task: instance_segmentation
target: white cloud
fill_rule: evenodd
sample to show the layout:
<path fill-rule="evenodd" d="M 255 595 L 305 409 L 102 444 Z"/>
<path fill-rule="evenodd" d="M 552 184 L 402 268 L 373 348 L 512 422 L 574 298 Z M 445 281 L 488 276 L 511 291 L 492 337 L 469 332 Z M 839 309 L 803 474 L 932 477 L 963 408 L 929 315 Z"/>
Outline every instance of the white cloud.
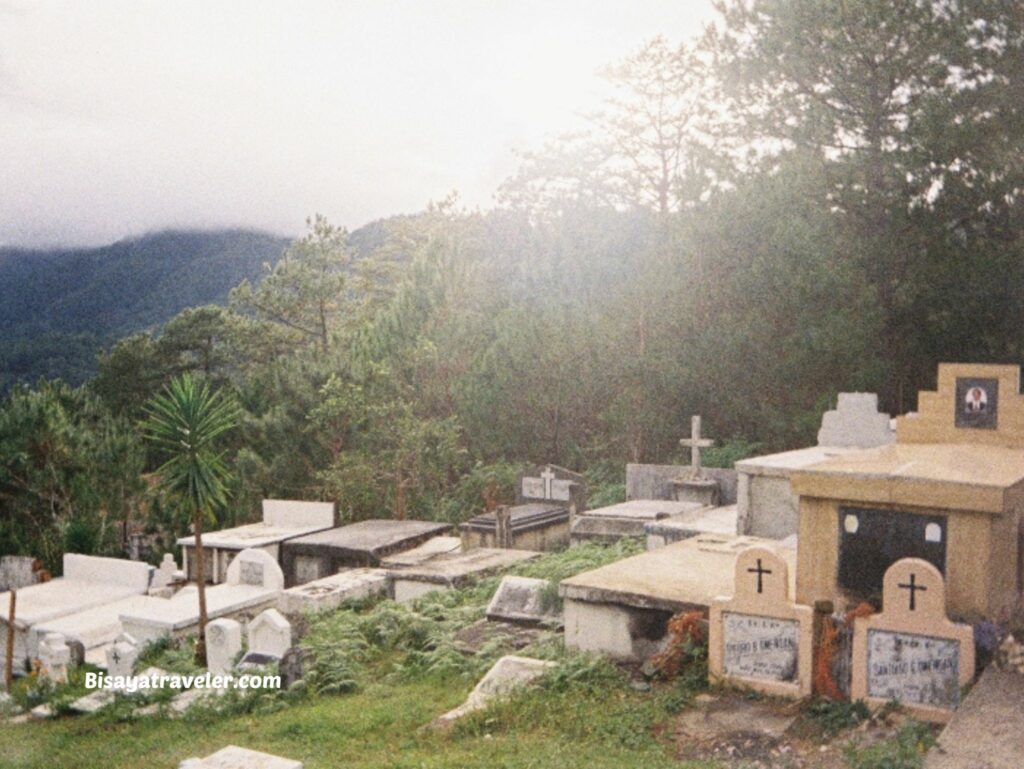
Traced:
<path fill-rule="evenodd" d="M 308 215 L 318 211 L 351 228 L 377 217 L 414 210 L 457 189 L 465 204 L 487 206 L 498 183 L 515 169 L 511 148 L 533 145 L 544 136 L 573 126 L 579 113 L 595 105 L 596 69 L 627 54 L 656 33 L 678 40 L 694 35 L 711 16 L 710 0 L 644 0 L 598 1 L 366 0 L 339 2 L 29 2 L 0 5 L 0 244 L 99 243 L 159 227 L 241 225 L 295 233 Z"/>

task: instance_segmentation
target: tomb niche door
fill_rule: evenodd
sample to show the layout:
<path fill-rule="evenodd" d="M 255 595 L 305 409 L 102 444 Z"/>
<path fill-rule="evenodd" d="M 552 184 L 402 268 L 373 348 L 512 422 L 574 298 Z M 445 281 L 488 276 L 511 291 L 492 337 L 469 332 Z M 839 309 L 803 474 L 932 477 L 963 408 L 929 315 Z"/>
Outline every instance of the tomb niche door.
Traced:
<path fill-rule="evenodd" d="M 864 595 L 881 594 L 884 574 L 893 563 L 904 558 L 920 558 L 932 564 L 945 576 L 947 522 L 945 516 L 925 515 L 896 510 L 883 510 L 840 506 L 839 511 L 839 587 Z"/>

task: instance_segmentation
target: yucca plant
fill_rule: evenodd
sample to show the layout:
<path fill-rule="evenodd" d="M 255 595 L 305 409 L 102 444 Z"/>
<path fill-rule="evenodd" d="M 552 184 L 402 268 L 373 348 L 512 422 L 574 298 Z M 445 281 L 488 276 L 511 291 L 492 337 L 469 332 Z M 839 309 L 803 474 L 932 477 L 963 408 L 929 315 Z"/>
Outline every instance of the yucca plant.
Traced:
<path fill-rule="evenodd" d="M 212 392 L 206 382 L 198 381 L 187 373 L 174 379 L 146 403 L 143 430 L 146 437 L 168 459 L 158 469 L 159 489 L 179 504 L 190 519 L 194 530 L 199 609 L 199 638 L 196 650 L 196 663 L 205 666 L 205 630 L 207 619 L 205 584 L 205 557 L 202 541 L 203 525 L 227 502 L 230 473 L 224 460 L 224 454 L 216 448 L 218 439 L 239 423 L 239 408 L 234 398 L 222 391 Z"/>

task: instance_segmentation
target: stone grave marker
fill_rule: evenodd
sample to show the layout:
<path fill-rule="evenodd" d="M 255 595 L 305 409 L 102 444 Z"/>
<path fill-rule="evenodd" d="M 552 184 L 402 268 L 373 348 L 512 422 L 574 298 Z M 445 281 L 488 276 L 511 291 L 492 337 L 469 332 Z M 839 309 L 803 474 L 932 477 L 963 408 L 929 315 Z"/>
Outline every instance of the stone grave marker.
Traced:
<path fill-rule="evenodd" d="M 249 623 L 247 630 L 249 651 L 245 659 L 250 662 L 257 662 L 251 658 L 255 655 L 279 660 L 292 645 L 292 628 L 290 623 L 277 609 L 268 609 L 261 613 Z"/>
<path fill-rule="evenodd" d="M 305 673 L 306 653 L 301 647 L 295 646 L 288 649 L 281 658 L 279 665 L 279 673 L 281 677 L 281 689 L 286 691 L 294 684 L 302 679 Z"/>
<path fill-rule="evenodd" d="M 178 570 L 177 565 L 171 553 L 165 553 L 160 565 L 155 571 L 150 585 L 151 589 L 160 589 L 170 586 L 175 580 L 175 575 Z"/>
<path fill-rule="evenodd" d="M 113 678 L 122 677 L 129 677 L 133 675 L 135 665 L 141 652 L 140 646 L 134 637 L 123 632 L 106 652 L 107 668 L 108 675 Z"/>
<path fill-rule="evenodd" d="M 55 683 L 67 683 L 67 669 L 71 659 L 71 651 L 64 636 L 58 633 L 51 633 L 46 635 L 40 644 L 39 650 L 40 676 L 46 678 Z"/>
<path fill-rule="evenodd" d="M 679 445 L 690 449 L 691 457 L 691 464 L 688 472 L 673 481 L 676 499 L 682 501 L 698 502 L 708 506 L 717 506 L 720 496 L 719 485 L 717 481 L 708 477 L 702 469 L 701 449 L 714 447 L 714 441 L 701 436 L 701 416 L 695 414 L 691 419 L 691 437 L 679 440 Z"/>
<path fill-rule="evenodd" d="M 279 591 L 284 590 L 284 578 L 283 573 L 275 558 L 265 551 L 253 548 L 241 551 L 232 561 L 227 570 L 226 583 L 254 586 Z"/>
<path fill-rule="evenodd" d="M 195 758 L 185 759 L 179 763 L 179 769 L 303 769 L 303 763 L 266 753 L 230 745 L 203 759 Z"/>
<path fill-rule="evenodd" d="M 227 618 L 221 618 L 208 623 L 206 627 L 206 642 L 207 666 L 210 673 L 215 676 L 224 676 L 232 669 L 236 658 L 242 648 L 242 627 L 238 621 Z"/>
<path fill-rule="evenodd" d="M 549 597 L 550 582 L 547 580 L 507 575 L 502 579 L 486 610 L 487 620 L 527 625 L 561 625 L 560 608 L 556 593 Z"/>
<path fill-rule="evenodd" d="M 972 680 L 975 669 L 973 631 L 970 626 L 951 622 L 946 615 L 945 584 L 938 569 L 923 559 L 907 558 L 896 562 L 886 571 L 883 581 L 883 612 L 855 620 L 851 693 L 852 699 L 864 699 L 871 706 L 880 707 L 893 700 L 899 700 L 907 710 L 919 718 L 942 723 L 947 722 L 960 703 L 960 689 Z"/>
<path fill-rule="evenodd" d="M 794 697 L 810 696 L 812 689 L 813 638 L 813 608 L 794 604 L 790 597 L 787 562 L 769 547 L 755 546 L 742 551 L 736 559 L 734 596 L 717 599 L 710 606 L 709 639 L 709 673 L 712 679 L 726 680 L 772 695 Z"/>

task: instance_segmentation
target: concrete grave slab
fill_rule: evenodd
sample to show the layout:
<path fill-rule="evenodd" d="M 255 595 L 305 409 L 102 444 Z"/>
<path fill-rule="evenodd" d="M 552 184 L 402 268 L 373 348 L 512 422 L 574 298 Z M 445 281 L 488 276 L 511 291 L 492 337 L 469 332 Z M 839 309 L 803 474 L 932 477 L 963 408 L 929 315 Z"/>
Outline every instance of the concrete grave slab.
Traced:
<path fill-rule="evenodd" d="M 508 695 L 516 689 L 534 681 L 555 666 L 554 662 L 540 660 L 514 655 L 508 655 L 499 659 L 472 691 L 463 705 L 444 714 L 435 721 L 435 725 L 444 726 L 470 713 L 484 708 L 496 698 Z"/>
<path fill-rule="evenodd" d="M 898 700 L 909 712 L 920 718 L 941 723 L 948 721 L 960 703 L 960 690 L 972 680 L 975 667 L 975 650 L 972 626 L 950 622 L 946 615 L 945 585 L 940 572 L 928 562 L 920 559 L 902 559 L 886 570 L 883 585 L 883 613 L 855 619 L 854 629 L 851 698 L 865 700 L 871 707 L 881 707 L 893 700 Z"/>
<path fill-rule="evenodd" d="M 530 626 L 541 625 L 561 625 L 561 614 L 556 602 L 549 594 L 551 583 L 546 580 L 509 575 L 505 575 L 501 581 L 486 610 L 486 618 L 491 621 L 508 622 Z"/>
<path fill-rule="evenodd" d="M 83 645 L 87 661 L 94 662 L 104 659 L 103 650 L 115 641 L 123 630 L 120 616 L 146 605 L 149 597 L 141 595 L 135 595 L 34 625 L 30 630 L 28 636 L 28 647 L 30 656 L 36 656 L 40 640 L 48 633 L 54 632 L 63 634 L 69 642 L 76 641 Z"/>
<path fill-rule="evenodd" d="M 874 393 L 839 393 L 835 410 L 825 412 L 818 435 L 818 446 L 826 446 L 860 448 L 870 448 L 889 444 L 895 442 L 895 434 L 889 414 L 878 412 L 878 396 Z"/>
<path fill-rule="evenodd" d="M 385 569 L 369 568 L 343 569 L 334 575 L 285 590 L 280 595 L 277 606 L 278 610 L 285 614 L 292 615 L 303 613 L 334 610 L 346 602 L 386 594 L 388 590 L 388 578 Z"/>
<path fill-rule="evenodd" d="M 263 610 L 276 605 L 283 587 L 284 577 L 275 559 L 261 549 L 243 550 L 234 560 L 228 570 L 226 583 L 209 588 L 206 592 L 208 620 L 227 617 L 248 619 Z M 165 637 L 178 638 L 195 634 L 198 630 L 198 596 L 194 585 L 177 592 L 170 600 L 148 597 L 141 607 L 121 616 L 122 628 L 144 644 Z"/>
<path fill-rule="evenodd" d="M 571 532 L 571 540 L 573 544 L 590 541 L 611 543 L 628 536 L 646 536 L 645 528 L 647 524 L 680 516 L 695 514 L 708 509 L 701 503 L 663 499 L 638 499 L 590 510 L 574 519 Z"/>
<path fill-rule="evenodd" d="M 394 600 L 401 602 L 411 600 L 427 593 L 439 590 L 447 590 L 463 586 L 473 579 L 489 575 L 520 562 L 538 557 L 540 553 L 522 550 L 478 548 L 468 552 L 439 555 L 417 566 L 388 570 L 388 576 L 391 583 Z"/>
<path fill-rule="evenodd" d="M 381 566 L 389 570 L 399 569 L 421 565 L 439 555 L 446 554 L 452 554 L 462 552 L 462 542 L 459 537 L 451 536 L 440 536 L 431 538 L 421 545 L 409 550 L 393 554 L 382 559 Z"/>
<path fill-rule="evenodd" d="M 810 696 L 812 692 L 813 638 L 813 608 L 792 603 L 788 563 L 770 547 L 756 546 L 743 551 L 736 559 L 733 597 L 714 600 L 710 608 L 708 664 L 710 680 L 731 682 L 771 695 L 797 698 Z"/>
<path fill-rule="evenodd" d="M 409 520 L 373 519 L 291 539 L 281 545 L 281 562 L 288 588 L 333 575 L 343 568 L 379 566 L 382 559 L 392 554 L 413 548 L 434 537 L 451 531 L 451 523 Z"/>
<path fill-rule="evenodd" d="M 281 543 L 294 538 L 333 528 L 337 525 L 337 510 L 334 502 L 317 502 L 267 499 L 262 502 L 263 521 L 218 531 L 203 534 L 204 551 L 207 561 L 206 580 L 215 584 L 226 581 L 230 563 L 242 551 L 248 549 L 261 549 L 267 552 L 275 561 L 279 560 Z M 196 580 L 194 535 L 177 539 L 177 544 L 183 548 L 183 567 L 190 581 Z"/>
<path fill-rule="evenodd" d="M 755 545 L 775 546 L 789 567 L 789 578 L 792 588 L 796 549 L 758 538 L 702 535 L 635 556 L 569 578 L 560 582 L 559 593 L 564 601 L 565 643 L 569 648 L 602 653 L 614 658 L 629 661 L 642 661 L 662 649 L 670 616 L 683 611 L 708 610 L 717 597 L 733 595 L 736 558 L 741 552 Z"/>
<path fill-rule="evenodd" d="M 303 763 L 266 753 L 230 745 L 203 759 L 193 758 L 182 761 L 179 765 L 179 769 L 303 769 Z"/>
<path fill-rule="evenodd" d="M 736 504 L 724 507 L 702 508 L 686 512 L 645 524 L 646 544 L 648 550 L 701 535 L 733 536 L 736 532 L 738 516 L 738 510 Z"/>
<path fill-rule="evenodd" d="M 1024 674 L 988 667 L 971 690 L 939 737 L 937 745 L 925 757 L 924 769 L 1020 769 L 1024 755 L 1024 709 L 1020 706 L 1024 699 Z"/>
<path fill-rule="evenodd" d="M 33 645 L 30 636 L 31 628 L 39 624 L 145 593 L 148 589 L 153 568 L 146 563 L 68 553 L 63 558 L 63 577 L 18 590 L 14 640 L 14 656 L 16 669 L 27 667 Z M 9 593 L 2 593 L 0 597 L 0 627 L 0 660 L 6 656 L 7 619 L 6 610 L 9 600 Z"/>

